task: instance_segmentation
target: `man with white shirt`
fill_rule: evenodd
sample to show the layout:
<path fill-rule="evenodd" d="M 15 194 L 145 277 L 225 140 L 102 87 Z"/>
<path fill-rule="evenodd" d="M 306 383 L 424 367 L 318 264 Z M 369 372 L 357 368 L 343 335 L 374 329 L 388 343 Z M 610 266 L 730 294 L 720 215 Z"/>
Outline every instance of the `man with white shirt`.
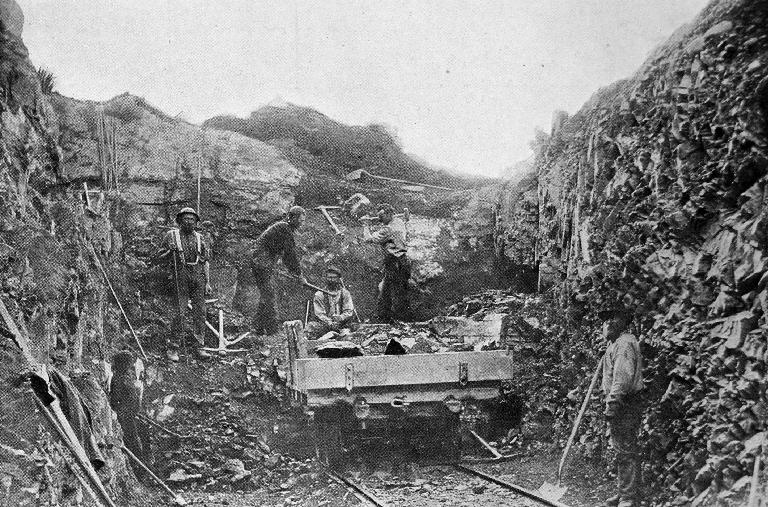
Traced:
<path fill-rule="evenodd" d="M 401 321 L 408 320 L 410 312 L 408 293 L 408 286 L 411 270 L 410 261 L 407 255 L 407 232 L 406 223 L 400 218 L 395 216 L 393 207 L 387 203 L 379 206 L 378 216 L 383 226 L 372 233 L 367 222 L 364 223 L 363 236 L 364 241 L 380 244 L 384 257 L 384 276 L 380 286 L 380 290 L 377 302 L 377 313 L 378 321 L 382 323 L 390 322 L 396 319 Z"/>

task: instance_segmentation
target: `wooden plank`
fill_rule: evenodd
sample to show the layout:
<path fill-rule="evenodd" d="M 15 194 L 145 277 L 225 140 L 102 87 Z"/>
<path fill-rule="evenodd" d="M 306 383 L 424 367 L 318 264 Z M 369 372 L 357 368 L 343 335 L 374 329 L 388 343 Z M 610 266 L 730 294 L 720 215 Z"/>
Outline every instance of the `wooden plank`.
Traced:
<path fill-rule="evenodd" d="M 459 383 L 459 363 L 467 363 L 469 382 L 508 379 L 512 378 L 512 358 L 504 350 L 499 351 L 457 352 L 392 356 L 369 356 L 335 359 L 303 359 L 297 361 L 297 377 L 296 388 L 303 391 L 310 389 L 327 389 L 346 388 L 346 368 L 349 363 L 354 370 L 353 389 L 361 387 L 412 385 L 443 383 Z"/>

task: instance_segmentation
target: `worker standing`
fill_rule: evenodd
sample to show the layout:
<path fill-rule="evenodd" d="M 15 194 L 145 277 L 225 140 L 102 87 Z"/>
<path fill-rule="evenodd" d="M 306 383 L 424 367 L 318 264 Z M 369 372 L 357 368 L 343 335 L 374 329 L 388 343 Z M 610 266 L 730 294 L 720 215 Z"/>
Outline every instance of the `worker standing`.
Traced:
<path fill-rule="evenodd" d="M 146 461 L 146 455 L 143 443 L 140 437 L 136 417 L 141 413 L 143 386 L 136 373 L 136 359 L 129 351 L 121 351 L 113 356 L 113 374 L 110 384 L 110 404 L 116 415 L 121 427 L 125 446 L 139 458 Z"/>
<path fill-rule="evenodd" d="M 383 226 L 372 234 L 368 223 L 364 221 L 363 236 L 364 241 L 379 244 L 382 249 L 384 260 L 383 264 L 384 274 L 380 287 L 377 303 L 377 315 L 379 322 L 384 323 L 390 322 L 395 319 L 400 320 L 408 320 L 410 312 L 408 293 L 408 286 L 411 270 L 411 266 L 407 254 L 407 230 L 406 223 L 400 218 L 395 216 L 393 207 L 387 203 L 379 205 L 378 216 Z"/>
<path fill-rule="evenodd" d="M 179 361 L 178 350 L 180 341 L 184 339 L 184 319 L 189 301 L 191 301 L 192 311 L 193 333 L 197 346 L 197 357 L 201 359 L 209 358 L 210 354 L 204 350 L 205 310 L 205 295 L 211 293 L 208 249 L 201 234 L 194 229 L 200 218 L 193 208 L 187 207 L 179 211 L 176 217 L 176 221 L 179 227 L 168 231 L 161 246 L 160 257 L 164 258 L 172 253 L 176 291 L 176 303 L 177 311 L 174 318 L 173 329 L 167 345 L 167 356 L 170 361 Z"/>
<path fill-rule="evenodd" d="M 294 233 L 300 229 L 306 218 L 306 211 L 301 206 L 292 206 L 285 221 L 279 221 L 271 225 L 257 238 L 252 257 L 252 270 L 260 295 L 255 318 L 255 331 L 259 334 L 271 335 L 278 332 L 277 310 L 275 304 L 275 293 L 272 279 L 278 261 L 281 257 L 287 270 L 296 276 L 302 284 L 308 283 L 301 272 L 300 261 L 296 251 Z"/>
<path fill-rule="evenodd" d="M 354 308 L 351 293 L 342 285 L 341 270 L 334 266 L 329 266 L 326 270 L 326 287 L 328 292 L 316 291 L 313 298 L 313 310 L 316 320 L 307 324 L 307 336 L 313 338 L 319 337 L 329 332 L 343 332 L 351 329 L 352 320 L 354 315 Z"/>
<path fill-rule="evenodd" d="M 617 454 L 616 462 L 617 472 L 618 494 L 606 500 L 606 505 L 612 507 L 636 507 L 640 499 L 641 470 L 638 441 L 638 433 L 643 415 L 642 396 L 643 383 L 642 360 L 638 339 L 626 330 L 632 318 L 624 308 L 601 312 L 600 317 L 606 319 L 603 329 L 604 335 L 609 343 L 603 361 L 602 389 L 605 395 L 605 416 L 609 426 L 612 444 Z"/>

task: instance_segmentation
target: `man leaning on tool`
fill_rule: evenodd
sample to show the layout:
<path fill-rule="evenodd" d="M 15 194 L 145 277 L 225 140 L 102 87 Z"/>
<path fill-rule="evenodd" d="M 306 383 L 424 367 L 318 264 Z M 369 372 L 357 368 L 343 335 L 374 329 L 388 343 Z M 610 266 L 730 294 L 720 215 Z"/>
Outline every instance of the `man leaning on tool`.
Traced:
<path fill-rule="evenodd" d="M 378 243 L 381 247 L 384 257 L 384 276 L 381 283 L 377 303 L 377 315 L 379 322 L 386 323 L 395 319 L 400 320 L 408 320 L 410 311 L 408 296 L 408 286 L 411 270 L 410 262 L 407 255 L 407 230 L 405 222 L 401 218 L 395 216 L 393 207 L 388 204 L 381 204 L 377 215 L 383 226 L 372 234 L 368 223 L 364 221 L 363 238 L 366 242 Z"/>
<path fill-rule="evenodd" d="M 600 313 L 600 317 L 606 320 L 603 329 L 604 335 L 609 342 L 603 362 L 602 388 L 606 399 L 605 416 L 609 426 L 612 444 L 616 451 L 618 494 L 606 500 L 606 505 L 612 507 L 633 507 L 638 505 L 640 499 L 641 469 L 638 441 L 638 432 L 641 424 L 643 409 L 641 398 L 643 386 L 642 360 L 639 343 L 636 337 L 626 330 L 631 321 L 631 316 L 625 308 L 617 308 Z"/>
<path fill-rule="evenodd" d="M 187 207 L 179 211 L 176 217 L 178 227 L 167 232 L 160 247 L 160 257 L 164 258 L 172 253 L 173 259 L 177 311 L 173 321 L 173 330 L 167 342 L 167 356 L 172 361 L 179 361 L 178 350 L 180 341 L 184 339 L 184 319 L 189 301 L 191 300 L 192 312 L 193 332 L 197 347 L 197 357 L 201 359 L 209 358 L 210 354 L 204 350 L 205 312 L 205 295 L 211 293 L 208 249 L 200 233 L 194 230 L 200 218 L 194 209 Z"/>
<path fill-rule="evenodd" d="M 252 270 L 260 295 L 255 318 L 255 331 L 259 334 L 269 335 L 277 333 L 279 329 L 275 304 L 275 294 L 272 279 L 279 258 L 282 258 L 284 264 L 288 271 L 297 277 L 301 283 L 307 283 L 305 278 L 302 274 L 299 259 L 296 250 L 294 234 L 304 223 L 306 216 L 304 208 L 297 206 L 292 206 L 288 213 L 287 220 L 277 222 L 271 225 L 257 238 L 252 257 Z"/>
<path fill-rule="evenodd" d="M 334 266 L 329 266 L 326 270 L 326 289 L 336 295 L 329 294 L 319 290 L 315 292 L 313 299 L 313 311 L 317 320 L 307 324 L 307 337 L 316 338 L 332 331 L 339 332 L 350 330 L 354 313 L 354 307 L 350 292 L 343 286 L 340 269 Z"/>

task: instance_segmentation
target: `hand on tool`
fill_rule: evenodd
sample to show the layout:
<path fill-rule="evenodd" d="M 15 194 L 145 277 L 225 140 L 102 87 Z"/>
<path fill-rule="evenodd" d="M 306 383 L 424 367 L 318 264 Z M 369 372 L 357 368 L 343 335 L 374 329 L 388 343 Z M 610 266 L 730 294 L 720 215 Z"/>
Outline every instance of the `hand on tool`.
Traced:
<path fill-rule="evenodd" d="M 212 286 L 209 284 L 211 283 L 207 283 L 205 287 L 205 295 L 208 296 L 212 295 L 213 291 Z"/>

